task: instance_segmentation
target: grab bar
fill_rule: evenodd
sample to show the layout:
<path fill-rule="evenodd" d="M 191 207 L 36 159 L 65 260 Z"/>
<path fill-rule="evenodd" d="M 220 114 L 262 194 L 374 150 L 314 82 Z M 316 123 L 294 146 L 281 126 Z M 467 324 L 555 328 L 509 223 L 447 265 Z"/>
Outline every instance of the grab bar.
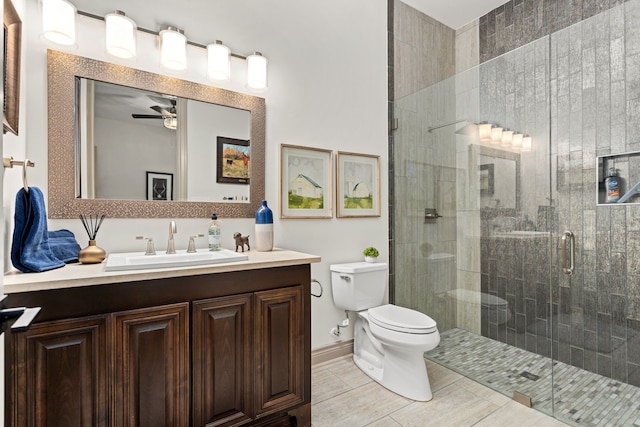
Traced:
<path fill-rule="evenodd" d="M 564 274 L 571 275 L 573 274 L 575 266 L 575 238 L 574 234 L 570 231 L 565 231 L 562 236 L 562 270 Z M 567 265 L 567 241 L 569 241 L 569 261 L 570 265 Z"/>

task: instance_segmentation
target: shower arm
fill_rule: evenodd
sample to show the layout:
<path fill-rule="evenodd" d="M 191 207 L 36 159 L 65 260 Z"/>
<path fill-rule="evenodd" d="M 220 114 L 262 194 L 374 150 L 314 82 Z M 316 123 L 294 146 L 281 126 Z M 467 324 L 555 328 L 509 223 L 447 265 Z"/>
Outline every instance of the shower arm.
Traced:
<path fill-rule="evenodd" d="M 435 130 L 445 127 L 457 124 L 458 123 L 465 122 L 469 122 L 469 121 L 465 119 L 466 120 L 459 120 L 447 123 L 432 127 L 428 127 L 427 130 L 430 133 Z"/>

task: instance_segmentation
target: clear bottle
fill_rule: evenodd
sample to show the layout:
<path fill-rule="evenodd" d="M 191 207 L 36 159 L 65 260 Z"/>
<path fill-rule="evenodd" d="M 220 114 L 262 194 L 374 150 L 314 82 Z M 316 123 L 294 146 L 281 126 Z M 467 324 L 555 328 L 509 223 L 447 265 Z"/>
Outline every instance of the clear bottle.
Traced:
<path fill-rule="evenodd" d="M 217 214 L 213 213 L 209 225 L 208 231 L 209 251 L 216 251 L 220 250 L 221 245 L 220 244 L 221 231 L 220 226 L 217 220 Z"/>

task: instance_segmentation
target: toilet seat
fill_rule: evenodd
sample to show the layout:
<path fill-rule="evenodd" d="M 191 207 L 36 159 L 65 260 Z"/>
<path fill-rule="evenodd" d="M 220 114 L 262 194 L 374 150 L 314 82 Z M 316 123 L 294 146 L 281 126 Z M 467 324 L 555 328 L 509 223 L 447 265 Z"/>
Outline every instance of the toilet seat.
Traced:
<path fill-rule="evenodd" d="M 435 321 L 425 314 L 408 308 L 388 304 L 368 309 L 368 317 L 371 322 L 383 328 L 399 332 L 418 334 L 428 334 L 437 332 L 437 325 Z"/>

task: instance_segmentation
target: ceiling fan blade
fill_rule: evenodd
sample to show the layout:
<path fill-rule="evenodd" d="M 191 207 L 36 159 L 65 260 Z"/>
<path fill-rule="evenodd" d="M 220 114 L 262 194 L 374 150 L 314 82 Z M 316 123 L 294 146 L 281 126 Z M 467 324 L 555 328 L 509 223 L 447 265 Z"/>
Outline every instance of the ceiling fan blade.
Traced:
<path fill-rule="evenodd" d="M 172 112 L 169 110 L 163 107 L 156 105 L 154 106 L 149 107 L 155 111 L 156 111 L 164 116 L 172 116 Z"/>
<path fill-rule="evenodd" d="M 160 119 L 165 118 L 161 115 L 156 115 L 138 114 L 132 114 L 132 117 L 138 119 Z"/>

